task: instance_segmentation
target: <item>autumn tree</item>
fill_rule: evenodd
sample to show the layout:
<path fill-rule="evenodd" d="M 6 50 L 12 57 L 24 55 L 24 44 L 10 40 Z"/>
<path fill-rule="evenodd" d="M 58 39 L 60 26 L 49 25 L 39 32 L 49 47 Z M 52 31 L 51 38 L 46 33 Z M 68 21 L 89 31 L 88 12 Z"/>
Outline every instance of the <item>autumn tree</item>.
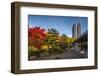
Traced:
<path fill-rule="evenodd" d="M 50 28 L 52 29 L 48 29 L 48 31 L 47 40 L 46 40 L 48 44 L 48 48 L 50 53 L 60 52 L 59 51 L 60 47 L 59 46 L 59 32 L 54 28 Z"/>
<path fill-rule="evenodd" d="M 38 48 L 39 50 L 43 42 L 46 38 L 45 29 L 38 27 L 32 27 L 34 28 L 29 28 L 28 33 L 28 37 L 31 44 L 35 46 L 34 47 Z"/>

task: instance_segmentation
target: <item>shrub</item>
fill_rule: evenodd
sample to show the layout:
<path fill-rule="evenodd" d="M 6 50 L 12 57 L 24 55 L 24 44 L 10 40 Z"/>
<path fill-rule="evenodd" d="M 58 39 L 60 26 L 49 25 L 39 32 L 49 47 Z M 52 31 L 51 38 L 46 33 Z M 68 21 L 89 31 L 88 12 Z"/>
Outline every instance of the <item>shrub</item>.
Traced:
<path fill-rule="evenodd" d="M 28 50 L 28 55 L 31 56 L 36 55 L 36 52 L 39 52 L 39 49 L 38 49 L 33 46 L 30 47 L 29 45 Z"/>
<path fill-rule="evenodd" d="M 49 53 L 52 54 L 62 53 L 64 51 L 58 46 L 54 47 L 53 47 L 49 49 Z"/>

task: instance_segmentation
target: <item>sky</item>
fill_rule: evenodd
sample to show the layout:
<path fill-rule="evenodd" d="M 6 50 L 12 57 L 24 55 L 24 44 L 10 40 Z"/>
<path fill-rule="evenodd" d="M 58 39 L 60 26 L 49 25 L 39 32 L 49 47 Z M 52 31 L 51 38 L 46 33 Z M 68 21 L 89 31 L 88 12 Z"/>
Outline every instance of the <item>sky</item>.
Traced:
<path fill-rule="evenodd" d="M 39 15 L 28 15 L 28 26 L 31 27 L 35 27 L 35 26 L 43 28 L 47 31 L 47 30 L 51 28 L 55 28 L 59 33 L 60 35 L 65 34 L 70 37 L 72 37 L 72 30 L 73 24 L 75 24 L 80 23 L 81 25 L 81 31 L 82 33 L 86 31 L 87 29 L 88 31 L 88 18 L 86 17 L 81 17 L 67 16 L 53 16 Z"/>

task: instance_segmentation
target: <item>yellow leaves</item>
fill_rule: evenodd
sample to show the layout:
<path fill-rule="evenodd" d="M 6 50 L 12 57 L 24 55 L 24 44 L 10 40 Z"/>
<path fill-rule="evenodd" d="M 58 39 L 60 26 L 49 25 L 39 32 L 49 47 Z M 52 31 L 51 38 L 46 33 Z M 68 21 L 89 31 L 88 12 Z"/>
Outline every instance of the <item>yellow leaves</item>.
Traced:
<path fill-rule="evenodd" d="M 41 50 L 45 50 L 48 51 L 48 46 L 46 45 L 42 45 L 41 48 Z"/>
<path fill-rule="evenodd" d="M 56 42 L 60 42 L 60 40 L 55 40 Z"/>
<path fill-rule="evenodd" d="M 49 44 L 49 48 L 52 48 L 52 46 L 53 45 Z"/>
<path fill-rule="evenodd" d="M 38 48 L 33 47 L 35 46 L 29 46 L 29 49 L 35 52 L 38 51 L 39 51 Z"/>

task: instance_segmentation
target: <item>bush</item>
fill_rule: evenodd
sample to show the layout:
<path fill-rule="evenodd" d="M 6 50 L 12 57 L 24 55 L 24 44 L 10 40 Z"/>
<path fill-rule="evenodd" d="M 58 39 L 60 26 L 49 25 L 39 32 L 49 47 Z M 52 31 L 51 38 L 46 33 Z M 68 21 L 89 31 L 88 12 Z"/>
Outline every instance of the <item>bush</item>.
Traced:
<path fill-rule="evenodd" d="M 39 52 L 39 49 L 36 48 L 32 46 L 33 47 L 28 47 L 28 56 L 32 56 L 36 55 L 36 52 Z"/>
<path fill-rule="evenodd" d="M 64 42 L 62 43 L 60 43 L 60 47 L 63 49 L 64 49 L 68 48 L 68 44 Z"/>
<path fill-rule="evenodd" d="M 64 51 L 58 46 L 53 48 L 55 54 L 56 53 L 62 53 Z"/>
<path fill-rule="evenodd" d="M 62 53 L 64 51 L 58 46 L 54 47 L 53 47 L 49 49 L 49 53 L 52 54 Z"/>
<path fill-rule="evenodd" d="M 35 55 L 35 51 L 34 53 L 32 49 L 29 49 L 28 51 L 28 55 L 29 57 Z"/>
<path fill-rule="evenodd" d="M 44 52 L 48 51 L 48 46 L 46 45 L 41 46 L 41 50 L 40 48 L 41 51 L 46 51 Z"/>

